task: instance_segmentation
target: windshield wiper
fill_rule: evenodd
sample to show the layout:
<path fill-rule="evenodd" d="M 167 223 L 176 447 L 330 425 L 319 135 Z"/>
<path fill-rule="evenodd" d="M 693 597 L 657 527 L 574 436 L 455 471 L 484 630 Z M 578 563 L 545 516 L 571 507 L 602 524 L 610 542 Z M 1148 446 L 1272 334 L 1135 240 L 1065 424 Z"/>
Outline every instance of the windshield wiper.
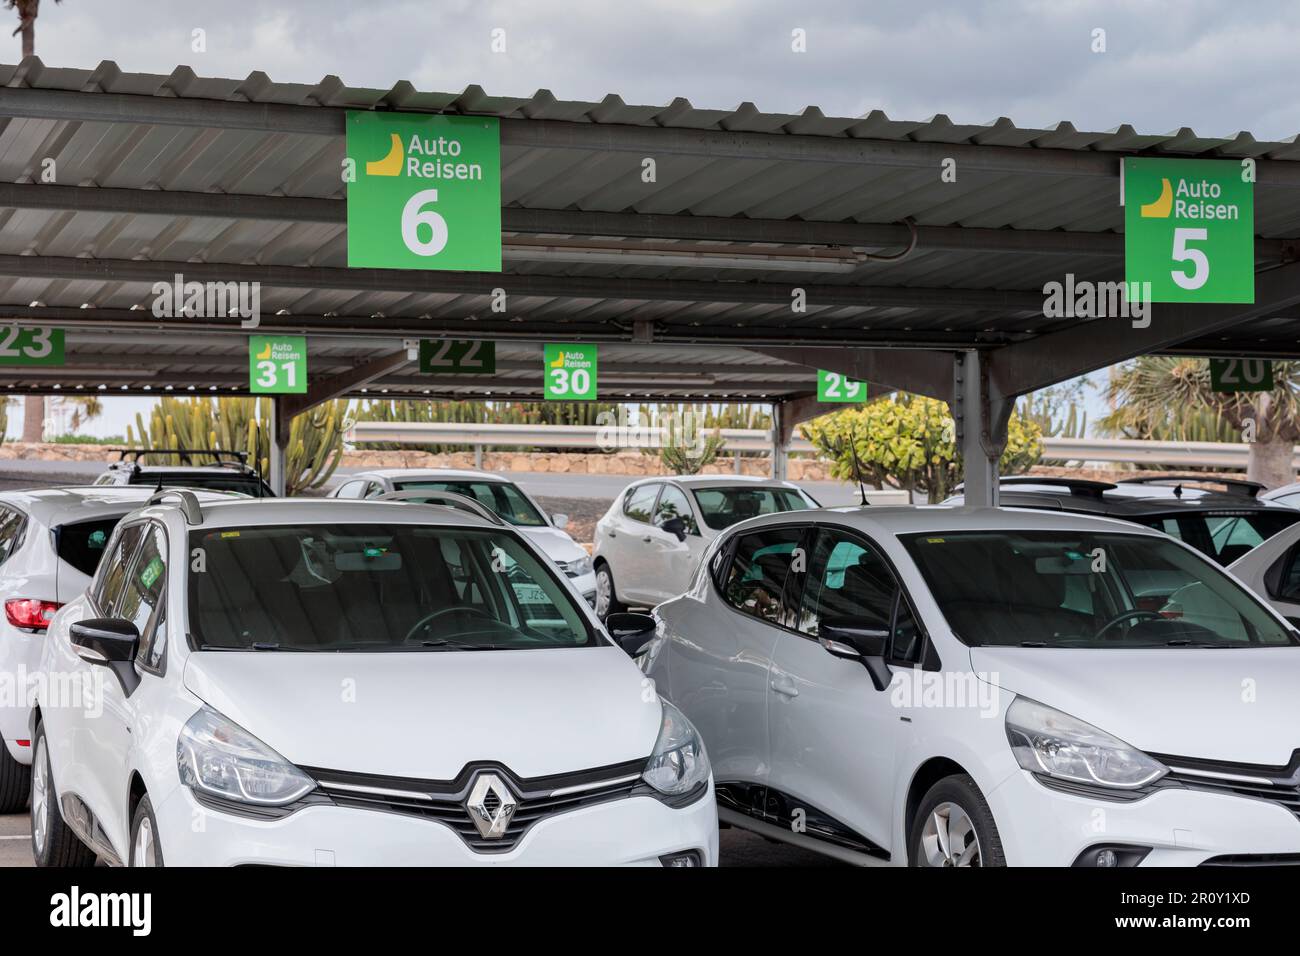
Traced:
<path fill-rule="evenodd" d="M 492 644 L 475 644 L 452 641 L 443 639 L 427 641 L 421 642 L 421 646 L 427 648 L 445 648 L 457 650 L 467 650 L 471 651 L 484 650 L 496 650 L 503 649 L 500 645 Z"/>

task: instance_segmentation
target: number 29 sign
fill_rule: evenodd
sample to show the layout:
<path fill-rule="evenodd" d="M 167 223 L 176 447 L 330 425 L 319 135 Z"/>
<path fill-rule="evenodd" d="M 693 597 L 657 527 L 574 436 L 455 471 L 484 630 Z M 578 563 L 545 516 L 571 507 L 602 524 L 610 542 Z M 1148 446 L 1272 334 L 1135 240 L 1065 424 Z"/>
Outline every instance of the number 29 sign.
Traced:
<path fill-rule="evenodd" d="M 501 268 L 500 154 L 499 121 L 494 117 L 383 113 L 353 110 L 346 120 L 347 242 L 349 267 L 500 272 Z"/>

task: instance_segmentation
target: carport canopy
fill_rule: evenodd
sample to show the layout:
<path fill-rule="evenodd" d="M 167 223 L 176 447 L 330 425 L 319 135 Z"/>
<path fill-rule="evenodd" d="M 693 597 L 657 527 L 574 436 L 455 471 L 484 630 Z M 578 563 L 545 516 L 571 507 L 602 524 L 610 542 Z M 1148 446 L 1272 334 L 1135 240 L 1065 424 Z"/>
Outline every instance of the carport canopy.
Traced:
<path fill-rule="evenodd" d="M 594 102 L 560 101 L 544 90 L 526 98 L 490 96 L 474 85 L 459 93 L 420 92 L 404 81 L 387 90 L 351 88 L 332 75 L 313 85 L 277 83 L 259 71 L 243 79 L 202 78 L 184 66 L 167 75 L 124 73 L 109 60 L 92 69 L 55 69 L 32 57 L 0 68 L 0 324 L 65 328 L 65 366 L 0 368 L 0 383 L 11 393 L 248 394 L 248 332 L 237 319 L 155 316 L 155 282 L 258 283 L 262 333 L 308 335 L 309 393 L 276 398 L 276 449 L 287 440 L 286 419 L 322 401 L 344 396 L 537 400 L 542 397 L 542 347 L 546 341 L 599 342 L 601 400 L 772 403 L 777 470 L 795 424 L 833 408 L 816 401 L 817 368 L 868 381 L 873 393 L 902 389 L 950 402 L 967 468 L 967 499 L 996 504 L 996 468 L 1012 403 L 1018 395 L 1145 353 L 1277 358 L 1300 356 L 1300 143 L 1194 133 L 1084 132 L 1067 123 L 1025 129 L 1004 118 L 980 125 L 894 119 L 877 110 L 860 117 L 765 113 L 749 102 L 729 111 L 699 108 L 683 98 L 664 106 L 628 106 L 614 93 Z M 349 109 L 494 116 L 500 119 L 503 272 L 495 273 L 347 268 L 344 122 Z M 1145 328 L 1123 319 L 1045 319 L 1043 287 L 1047 282 L 1123 280 L 1120 159 L 1133 155 L 1255 160 L 1256 297 L 1247 305 L 1154 305 Z M 412 357 L 419 339 L 493 340 L 498 361 L 491 377 L 422 375 Z"/>

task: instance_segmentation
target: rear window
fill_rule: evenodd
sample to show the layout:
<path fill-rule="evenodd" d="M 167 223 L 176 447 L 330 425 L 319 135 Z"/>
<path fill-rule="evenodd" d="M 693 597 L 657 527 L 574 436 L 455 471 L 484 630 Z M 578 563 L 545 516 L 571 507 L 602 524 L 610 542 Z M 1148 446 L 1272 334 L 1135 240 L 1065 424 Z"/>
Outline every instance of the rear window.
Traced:
<path fill-rule="evenodd" d="M 692 489 L 705 523 L 712 529 L 721 530 L 748 518 L 766 514 L 808 509 L 817 507 L 816 503 L 800 490 L 777 487 L 722 487 Z"/>
<path fill-rule="evenodd" d="M 455 493 L 479 502 L 514 526 L 540 527 L 546 524 L 542 516 L 516 486 L 507 482 L 492 481 L 445 480 L 415 480 L 402 482 L 396 485 L 398 491 L 418 491 L 425 490 Z"/>
<path fill-rule="evenodd" d="M 88 576 L 94 575 L 113 531 L 122 516 L 111 517 L 62 525 L 57 530 L 57 553 L 59 558 L 80 572 Z"/>
<path fill-rule="evenodd" d="M 1300 520 L 1300 510 L 1293 514 L 1280 510 L 1229 512 L 1210 512 L 1134 518 L 1134 522 L 1164 532 L 1195 548 L 1224 566 L 1231 564 L 1252 550 L 1264 541 Z"/>

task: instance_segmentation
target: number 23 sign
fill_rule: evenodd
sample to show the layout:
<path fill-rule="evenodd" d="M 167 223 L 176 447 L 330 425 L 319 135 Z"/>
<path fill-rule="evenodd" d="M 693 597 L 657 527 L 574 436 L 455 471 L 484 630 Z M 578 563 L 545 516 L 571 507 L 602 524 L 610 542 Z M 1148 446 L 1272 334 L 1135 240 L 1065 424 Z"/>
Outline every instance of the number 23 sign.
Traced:
<path fill-rule="evenodd" d="M 65 364 L 65 334 L 63 329 L 41 327 L 37 328 L 9 326 L 0 328 L 0 365 L 19 366 L 60 366 Z"/>

